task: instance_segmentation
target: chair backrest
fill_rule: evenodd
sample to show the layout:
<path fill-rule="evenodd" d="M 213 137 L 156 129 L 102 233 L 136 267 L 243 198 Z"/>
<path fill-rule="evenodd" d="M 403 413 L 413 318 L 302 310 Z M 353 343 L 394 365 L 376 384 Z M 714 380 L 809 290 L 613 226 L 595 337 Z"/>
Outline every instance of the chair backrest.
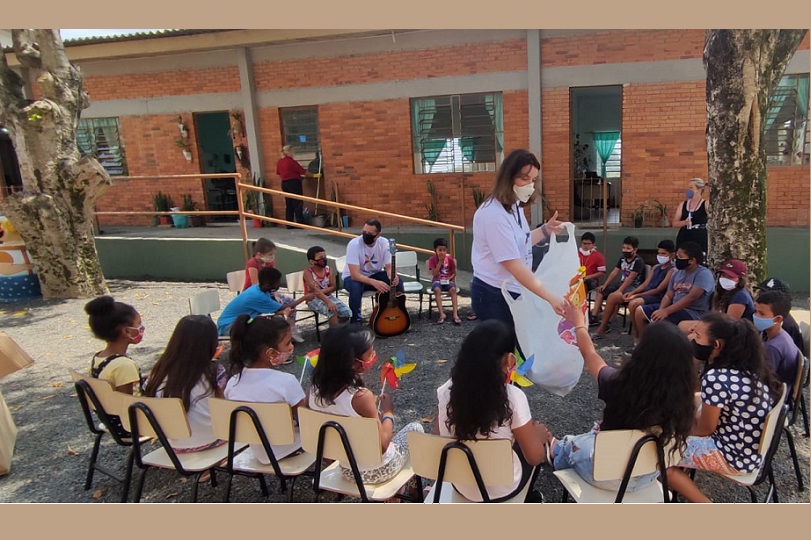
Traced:
<path fill-rule="evenodd" d="M 337 271 L 339 275 L 343 272 L 346 266 L 346 257 L 345 255 L 335 259 L 335 263 L 336 271 Z"/>
<path fill-rule="evenodd" d="M 643 282 L 649 276 L 651 275 L 652 267 L 651 265 L 647 264 L 645 266 L 645 273 L 643 277 L 642 275 Z"/>
<path fill-rule="evenodd" d="M 596 437 L 594 445 L 593 476 L 596 481 L 616 480 L 622 479 L 632 455 L 633 448 L 640 439 L 647 436 L 647 432 L 639 430 L 608 430 L 599 432 Z M 631 476 L 637 476 L 652 473 L 658 470 L 657 443 L 652 440 L 642 447 L 637 457 Z"/>
<path fill-rule="evenodd" d="M 807 358 L 811 352 L 809 351 L 811 342 L 811 325 L 807 322 L 803 320 L 798 322 L 799 329 L 803 338 L 803 353 Z"/>
<path fill-rule="evenodd" d="M 295 436 L 290 406 L 286 403 L 262 403 L 233 401 L 213 397 L 208 399 L 212 425 L 214 435 L 223 440 L 230 440 L 231 421 L 235 422 L 234 431 L 234 439 L 236 443 L 262 444 L 261 438 L 251 419 L 249 410 L 254 412 L 270 444 L 275 445 L 293 444 Z M 241 413 L 233 414 L 239 408 Z"/>
<path fill-rule="evenodd" d="M 761 456 L 761 471 L 767 465 L 777 448 L 787 412 L 786 401 L 788 397 L 787 392 L 787 385 L 783 382 L 781 396 L 777 402 L 767 414 L 764 420 L 760 442 L 757 455 Z M 779 418 L 782 417 L 782 422 Z"/>
<path fill-rule="evenodd" d="M 797 365 L 795 376 L 793 383 L 791 395 L 786 400 L 790 408 L 793 409 L 796 404 L 803 387 L 803 383 L 807 373 L 808 365 L 807 361 L 802 352 L 798 350 L 796 363 Z"/>
<path fill-rule="evenodd" d="M 446 446 L 458 442 L 471 450 L 475 463 L 479 470 L 483 483 L 488 487 L 510 486 L 514 481 L 512 448 L 509 439 L 495 439 L 468 441 L 458 441 L 453 438 L 418 432 L 407 433 L 412 468 L 418 476 L 430 479 L 438 479 L 441 456 Z M 463 450 L 451 447 L 447 452 L 446 462 L 442 480 L 456 484 L 477 485 L 469 460 Z"/>
<path fill-rule="evenodd" d="M 116 392 L 111 382 L 103 379 L 98 379 L 78 373 L 74 370 L 69 370 L 73 382 L 83 381 L 95 395 L 98 402 L 106 414 L 111 415 L 118 415 L 122 416 L 126 415 L 126 406 L 121 398 L 124 394 L 120 392 Z M 84 397 L 92 411 L 97 409 L 89 395 Z"/>
<path fill-rule="evenodd" d="M 226 280 L 230 291 L 238 294 L 242 291 L 245 280 L 246 271 L 243 269 L 230 272 L 226 273 Z"/>
<path fill-rule="evenodd" d="M 358 466 L 362 468 L 374 467 L 382 464 L 382 455 L 379 437 L 378 422 L 374 418 L 337 416 L 309 409 L 298 408 L 301 441 L 303 450 L 316 455 L 318 450 L 319 434 L 323 425 L 328 422 L 333 422 L 341 426 L 346 433 L 349 444 Z M 349 461 L 338 433 L 335 429 L 328 428 L 324 432 L 323 458 L 341 461 L 345 463 Z"/>
<path fill-rule="evenodd" d="M 146 417 L 144 412 L 133 406 L 137 403 L 142 403 L 149 409 L 166 437 L 172 439 L 183 439 L 191 436 L 191 431 L 183 404 L 180 398 L 139 397 L 122 394 L 123 405 L 127 408 L 128 414 L 121 414 L 122 423 L 125 429 L 132 432 L 132 424 L 130 415 L 134 414 L 137 423 L 139 437 L 158 437 L 157 433 Z"/>
<path fill-rule="evenodd" d="M 216 289 L 208 289 L 190 298 L 189 301 L 190 314 L 195 315 L 208 315 L 219 310 L 220 308 L 219 295 Z"/>
<path fill-rule="evenodd" d="M 294 295 L 298 293 L 303 293 L 304 289 L 303 271 L 289 273 L 285 275 L 286 283 L 286 287 L 288 291 Z"/>

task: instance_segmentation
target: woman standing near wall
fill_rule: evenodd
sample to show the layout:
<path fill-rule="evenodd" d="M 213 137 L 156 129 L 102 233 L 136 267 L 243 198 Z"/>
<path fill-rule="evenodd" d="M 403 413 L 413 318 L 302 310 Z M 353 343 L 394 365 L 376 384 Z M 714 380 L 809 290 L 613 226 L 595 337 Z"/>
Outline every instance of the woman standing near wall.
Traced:
<path fill-rule="evenodd" d="M 706 184 L 701 178 L 693 178 L 688 184 L 686 192 L 686 200 L 678 205 L 672 225 L 679 228 L 676 243 L 677 249 L 684 241 L 692 241 L 699 244 L 704 254 L 708 252 L 708 242 L 707 227 L 709 208 L 709 203 L 702 197 Z"/>
<path fill-rule="evenodd" d="M 294 159 L 295 153 L 292 145 L 286 145 L 282 147 L 282 158 L 277 162 L 276 173 L 282 178 L 281 187 L 284 192 L 300 195 L 303 195 L 302 175 L 308 177 L 312 177 L 312 173 L 307 171 Z M 303 201 L 296 199 L 285 197 L 286 207 L 286 215 L 285 219 L 290 222 L 303 223 Z M 288 229 L 295 228 L 288 225 Z"/>

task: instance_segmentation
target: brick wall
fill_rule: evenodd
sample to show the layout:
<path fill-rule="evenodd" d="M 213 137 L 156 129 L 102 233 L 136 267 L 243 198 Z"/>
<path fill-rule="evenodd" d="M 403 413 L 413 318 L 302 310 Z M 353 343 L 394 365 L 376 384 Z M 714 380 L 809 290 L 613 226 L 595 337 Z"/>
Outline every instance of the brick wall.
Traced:
<path fill-rule="evenodd" d="M 767 215 L 766 224 L 770 226 L 796 226 L 809 227 L 809 179 L 811 172 L 808 165 L 800 167 L 796 166 L 775 166 L 767 168 Z"/>
<path fill-rule="evenodd" d="M 543 188 L 551 210 L 559 212 L 559 217 L 563 220 L 571 220 L 571 176 L 570 163 L 571 159 L 570 110 L 570 97 L 568 88 L 545 89 L 542 93 L 542 153 L 541 162 L 543 173 Z"/>
<path fill-rule="evenodd" d="M 194 70 L 183 70 L 166 72 L 140 73 L 120 75 L 84 77 L 84 88 L 94 101 L 121 99 L 154 98 L 152 97 L 237 92 L 241 89 L 238 68 L 234 66 Z"/>
<path fill-rule="evenodd" d="M 255 66 L 255 79 L 258 90 L 296 88 L 316 86 L 333 86 L 399 80 L 403 80 L 497 72 L 506 72 L 526 69 L 526 40 L 508 40 L 510 41 L 470 44 L 443 48 L 353 55 L 334 57 L 301 59 L 262 63 Z"/>

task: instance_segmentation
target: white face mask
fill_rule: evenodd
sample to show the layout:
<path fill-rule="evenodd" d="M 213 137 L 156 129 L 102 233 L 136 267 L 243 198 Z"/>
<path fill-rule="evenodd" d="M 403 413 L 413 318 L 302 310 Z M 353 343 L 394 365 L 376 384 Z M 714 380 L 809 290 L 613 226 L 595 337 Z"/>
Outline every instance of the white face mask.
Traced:
<path fill-rule="evenodd" d="M 724 277 L 720 277 L 719 279 L 719 283 L 721 287 L 725 290 L 729 291 L 735 289 L 737 285 L 738 284 L 734 281 L 728 278 Z"/>
<path fill-rule="evenodd" d="M 525 186 L 520 186 L 514 185 L 513 189 L 517 197 L 522 203 L 526 203 L 530 198 L 533 194 L 535 190 L 534 184 L 529 184 Z"/>
<path fill-rule="evenodd" d="M 671 260 L 669 256 L 663 256 L 657 255 L 657 260 L 660 265 L 663 265 Z"/>
<path fill-rule="evenodd" d="M 589 256 L 592 252 L 592 250 L 586 250 L 582 248 L 579 248 L 580 253 L 581 253 L 585 256 Z"/>

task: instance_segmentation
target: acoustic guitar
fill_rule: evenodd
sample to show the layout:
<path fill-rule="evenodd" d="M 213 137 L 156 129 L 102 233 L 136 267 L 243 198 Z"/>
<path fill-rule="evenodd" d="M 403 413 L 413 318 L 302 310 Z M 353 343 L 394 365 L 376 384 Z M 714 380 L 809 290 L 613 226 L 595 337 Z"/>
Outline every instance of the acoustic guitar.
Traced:
<path fill-rule="evenodd" d="M 388 292 L 377 293 L 375 307 L 370 318 L 370 326 L 377 336 L 384 337 L 392 337 L 406 332 L 410 327 L 411 321 L 405 306 L 406 298 L 404 293 L 398 293 L 393 285 Z M 391 254 L 391 276 L 396 275 L 396 244 L 393 237 L 390 241 L 389 250 Z"/>

